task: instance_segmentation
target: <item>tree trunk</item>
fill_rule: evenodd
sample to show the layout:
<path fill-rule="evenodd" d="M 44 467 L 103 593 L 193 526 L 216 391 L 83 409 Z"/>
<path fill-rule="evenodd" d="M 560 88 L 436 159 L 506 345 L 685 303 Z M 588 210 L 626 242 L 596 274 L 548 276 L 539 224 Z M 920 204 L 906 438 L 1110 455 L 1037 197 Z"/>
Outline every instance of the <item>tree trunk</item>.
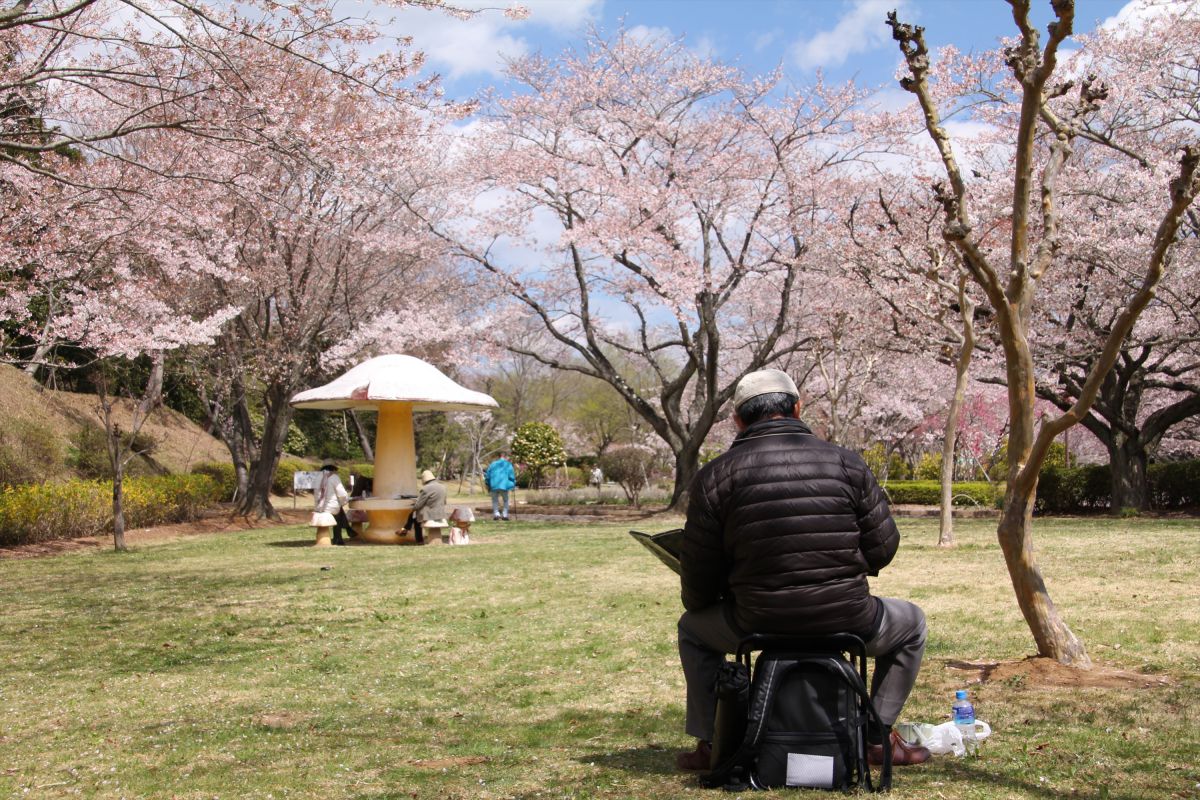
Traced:
<path fill-rule="evenodd" d="M 1067 665 L 1089 668 L 1091 663 L 1083 644 L 1063 621 L 1050 597 L 1035 557 L 1032 536 L 1032 520 L 1039 470 L 1045 459 L 1045 447 L 1034 453 L 1034 417 L 1036 396 L 1032 355 L 1023 329 L 1015 329 L 1003 326 L 1008 382 L 1010 425 L 1007 484 L 1002 514 L 997 533 L 1019 607 L 1034 638 L 1040 655 Z M 1019 319 L 1016 308 L 1008 306 L 1007 320 Z"/>
<path fill-rule="evenodd" d="M 348 413 L 359 440 L 360 446 L 364 454 L 365 460 L 370 462 L 374 462 L 374 455 L 371 441 L 365 429 L 354 410 L 350 409 Z"/>
<path fill-rule="evenodd" d="M 123 464 L 114 472 L 112 486 L 113 528 L 114 550 L 119 551 L 127 551 L 125 540 L 125 519 L 123 507 Z"/>
<path fill-rule="evenodd" d="M 956 382 L 953 396 L 947 414 L 941 469 L 940 522 L 938 547 L 953 547 L 955 543 L 953 531 L 952 502 L 952 487 L 954 472 L 958 421 L 965 399 L 969 370 L 975 344 L 974 323 L 975 304 L 966 291 L 968 275 L 962 274 L 958 284 L 959 307 L 962 319 L 962 340 L 956 364 Z"/>
<path fill-rule="evenodd" d="M 269 500 L 275 472 L 282 453 L 293 410 L 287 402 L 291 393 L 288 388 L 277 384 L 268 388 L 265 394 L 265 402 L 262 438 L 258 450 L 258 458 L 251 461 L 246 496 L 239 502 L 238 513 L 247 517 L 277 520 L 281 517 Z"/>
<path fill-rule="evenodd" d="M 938 547 L 954 547 L 956 543 L 953 532 L 952 501 L 956 446 L 957 424 L 965 392 L 963 376 L 960 376 L 946 419 L 945 433 L 941 464 L 940 517 Z"/>
<path fill-rule="evenodd" d="M 1111 479 L 1111 490 L 1110 513 L 1119 514 L 1125 509 L 1147 510 L 1149 497 L 1147 468 L 1148 456 L 1139 437 L 1128 437 L 1117 433 L 1109 447 Z"/>
<path fill-rule="evenodd" d="M 1011 481 L 1005 497 L 1003 514 L 998 529 L 998 537 L 1020 609 L 1037 645 L 1039 655 L 1067 665 L 1086 668 L 1091 666 L 1091 661 L 1083 644 L 1063 621 L 1050 597 L 1034 555 L 1032 540 L 1032 515 L 1036 484 L 1035 479 L 1027 491 L 1019 491 Z"/>
<path fill-rule="evenodd" d="M 113 418 L 114 400 L 108 390 L 108 377 L 103 363 L 99 368 L 96 385 L 99 393 L 100 411 L 106 435 L 106 445 L 112 471 L 112 496 L 114 549 L 121 552 L 127 549 L 124 536 L 126 523 L 123 505 L 123 479 L 125 467 L 133 454 L 134 442 L 148 416 L 161 403 L 165 354 L 156 351 L 151 357 L 151 370 L 131 420 L 127 437 L 123 438 L 121 428 Z"/>
<path fill-rule="evenodd" d="M 675 453 L 675 477 L 670 506 L 670 510 L 684 514 L 687 510 L 690 485 L 700 467 L 699 460 L 700 448 L 703 442 L 703 437 L 694 436 Z"/>

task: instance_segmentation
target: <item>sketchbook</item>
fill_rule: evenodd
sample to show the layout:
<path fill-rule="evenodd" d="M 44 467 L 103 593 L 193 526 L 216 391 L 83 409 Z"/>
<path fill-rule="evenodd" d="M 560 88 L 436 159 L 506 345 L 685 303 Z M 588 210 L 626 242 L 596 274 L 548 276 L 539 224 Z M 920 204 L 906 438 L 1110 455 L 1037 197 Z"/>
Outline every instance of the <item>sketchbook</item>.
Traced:
<path fill-rule="evenodd" d="M 651 534 L 632 530 L 628 532 L 637 541 L 648 549 L 665 564 L 675 572 L 680 574 L 680 557 L 683 540 L 683 529 L 674 529 L 655 534 Z"/>

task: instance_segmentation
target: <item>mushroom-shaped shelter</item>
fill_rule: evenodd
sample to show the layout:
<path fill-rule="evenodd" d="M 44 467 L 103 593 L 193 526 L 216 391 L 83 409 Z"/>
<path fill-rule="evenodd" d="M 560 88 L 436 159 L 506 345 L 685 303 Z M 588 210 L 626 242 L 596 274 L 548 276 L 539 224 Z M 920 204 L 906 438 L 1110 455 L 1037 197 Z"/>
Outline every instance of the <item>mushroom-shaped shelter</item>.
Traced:
<path fill-rule="evenodd" d="M 419 488 L 413 428 L 413 411 L 485 410 L 498 407 L 498 403 L 489 395 L 464 388 L 426 362 L 408 355 L 388 354 L 367 360 L 326 385 L 298 393 L 290 401 L 295 408 L 338 410 L 378 410 L 374 466 L 373 497 L 353 501 L 350 507 L 367 511 L 368 526 L 361 536 L 362 540 L 377 543 L 414 543 L 403 530 Z"/>

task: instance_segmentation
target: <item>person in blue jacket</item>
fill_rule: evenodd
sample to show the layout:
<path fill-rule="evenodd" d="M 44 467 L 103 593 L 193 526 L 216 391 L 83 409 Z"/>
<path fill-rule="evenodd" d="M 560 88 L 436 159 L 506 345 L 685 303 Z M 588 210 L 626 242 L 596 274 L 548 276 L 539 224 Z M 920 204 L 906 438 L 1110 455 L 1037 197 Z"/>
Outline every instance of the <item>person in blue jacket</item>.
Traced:
<path fill-rule="evenodd" d="M 491 495 L 493 519 L 507 521 L 509 517 L 509 494 L 516 486 L 516 477 L 513 465 L 507 458 L 506 452 L 501 452 L 495 460 L 490 463 L 485 472 L 485 482 Z"/>

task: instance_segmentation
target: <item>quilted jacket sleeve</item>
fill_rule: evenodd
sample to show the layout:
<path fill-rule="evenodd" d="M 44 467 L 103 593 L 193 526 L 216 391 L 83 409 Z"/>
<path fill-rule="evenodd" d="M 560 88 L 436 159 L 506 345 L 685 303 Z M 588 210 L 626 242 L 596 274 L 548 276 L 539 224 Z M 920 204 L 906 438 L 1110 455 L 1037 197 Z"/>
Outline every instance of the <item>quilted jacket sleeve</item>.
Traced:
<path fill-rule="evenodd" d="M 722 527 L 714 515 L 703 482 L 698 477 L 691 486 L 681 557 L 681 595 L 684 608 L 690 611 L 697 611 L 715 604 L 720 601 L 726 587 L 728 567 L 724 557 Z"/>
<path fill-rule="evenodd" d="M 897 551 L 900 537 L 885 495 L 869 468 L 856 454 L 850 454 L 850 461 L 847 465 L 848 472 L 859 486 L 859 505 L 857 511 L 858 526 L 860 531 L 860 549 L 868 565 L 869 575 L 875 575 L 892 561 Z"/>

